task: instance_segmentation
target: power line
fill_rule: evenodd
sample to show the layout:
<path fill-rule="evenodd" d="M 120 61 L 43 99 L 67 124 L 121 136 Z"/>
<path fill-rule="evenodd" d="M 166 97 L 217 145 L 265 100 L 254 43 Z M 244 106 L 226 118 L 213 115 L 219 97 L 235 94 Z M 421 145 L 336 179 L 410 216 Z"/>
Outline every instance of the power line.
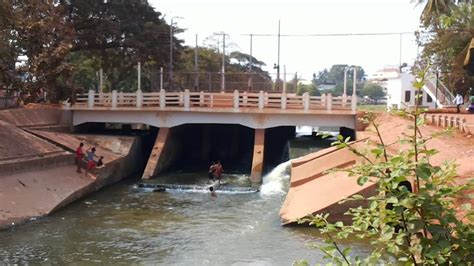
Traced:
<path fill-rule="evenodd" d="M 304 34 L 280 34 L 281 37 L 328 37 L 349 36 L 377 36 L 394 35 L 398 35 L 415 34 L 415 32 L 380 32 L 376 33 L 326 33 Z M 276 34 L 254 33 L 250 34 L 242 34 L 240 35 L 246 36 L 250 36 L 250 35 L 254 36 L 265 37 L 272 37 L 279 36 Z"/>

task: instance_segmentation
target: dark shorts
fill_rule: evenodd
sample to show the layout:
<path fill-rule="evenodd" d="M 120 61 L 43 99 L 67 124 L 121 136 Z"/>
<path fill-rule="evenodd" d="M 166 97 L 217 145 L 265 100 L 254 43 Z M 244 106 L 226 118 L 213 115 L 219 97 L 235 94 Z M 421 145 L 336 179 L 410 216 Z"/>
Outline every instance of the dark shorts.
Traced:
<path fill-rule="evenodd" d="M 210 179 L 214 179 L 214 174 L 212 172 L 208 172 L 208 178 Z"/>

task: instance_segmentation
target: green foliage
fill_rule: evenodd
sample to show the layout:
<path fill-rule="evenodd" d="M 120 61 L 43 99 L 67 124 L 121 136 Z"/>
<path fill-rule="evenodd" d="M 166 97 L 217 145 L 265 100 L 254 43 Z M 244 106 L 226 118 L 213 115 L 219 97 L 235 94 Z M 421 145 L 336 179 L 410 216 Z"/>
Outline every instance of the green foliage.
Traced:
<path fill-rule="evenodd" d="M 319 91 L 314 83 L 310 84 L 307 84 L 299 83 L 297 87 L 297 95 L 302 95 L 307 92 L 311 96 L 320 96 L 321 94 L 321 92 Z"/>
<path fill-rule="evenodd" d="M 344 83 L 344 73 L 345 69 L 348 69 L 347 74 L 347 80 L 348 84 L 352 84 L 353 76 L 353 67 L 343 64 L 339 65 L 333 65 L 330 70 L 325 69 L 321 71 L 316 75 L 313 75 L 313 80 L 317 85 L 322 84 L 334 84 L 336 85 Z M 356 66 L 357 70 L 357 81 L 360 82 L 364 79 L 365 73 L 364 69 L 360 66 Z"/>
<path fill-rule="evenodd" d="M 378 84 L 370 82 L 366 82 L 363 87 L 361 93 L 362 96 L 366 96 L 376 101 L 379 99 L 383 98 L 386 94 L 385 89 L 381 86 Z"/>
<path fill-rule="evenodd" d="M 362 119 L 367 123 L 371 123 L 380 140 L 365 150 L 357 150 L 352 147 L 348 139 L 338 138 L 334 145 L 341 148 L 347 148 L 365 161 L 348 169 L 340 169 L 350 176 L 357 176 L 360 185 L 370 182 L 374 183 L 376 191 L 375 195 L 365 199 L 367 204 L 351 209 L 345 214 L 352 217 L 352 224 L 345 225 L 341 222 L 332 223 L 328 221 L 328 214 L 320 214 L 306 218 L 301 221 L 317 227 L 326 236 L 325 240 L 329 245 L 320 248 L 326 257 L 338 265 L 354 264 L 359 265 L 372 265 L 385 263 L 407 265 L 471 265 L 474 260 L 474 213 L 469 202 L 460 206 L 461 213 L 456 207 L 459 199 L 469 194 L 474 187 L 474 182 L 463 184 L 455 182 L 456 166 L 454 162 L 446 162 L 439 166 L 432 165 L 429 158 L 438 152 L 426 146 L 431 136 L 422 136 L 419 127 L 425 122 L 421 115 L 423 111 L 416 108 L 412 111 L 403 111 L 403 115 L 413 118 L 413 124 L 409 129 L 412 133 L 404 134 L 399 141 L 405 145 L 406 149 L 396 154 L 390 154 L 380 134 L 375 114 L 370 113 Z M 350 249 L 340 250 L 336 240 L 347 239 L 350 235 L 362 239 L 369 239 L 372 250 L 366 258 L 350 257 Z M 418 80 L 412 85 L 420 91 L 424 84 L 425 72 L 420 72 Z M 359 202 L 364 197 L 356 195 L 345 200 Z"/>
<path fill-rule="evenodd" d="M 418 0 L 417 4 L 426 4 L 420 19 L 422 23 L 423 27 L 421 32 L 417 33 L 417 41 L 423 48 L 420 63 L 434 62 L 436 70 L 440 73 L 440 77 L 446 85 L 451 91 L 460 90 L 465 94 L 469 87 L 474 86 L 474 80 L 463 67 L 463 63 L 467 52 L 468 45 L 474 35 L 474 15 L 472 1 L 470 0 L 461 1 L 447 0 Z"/>

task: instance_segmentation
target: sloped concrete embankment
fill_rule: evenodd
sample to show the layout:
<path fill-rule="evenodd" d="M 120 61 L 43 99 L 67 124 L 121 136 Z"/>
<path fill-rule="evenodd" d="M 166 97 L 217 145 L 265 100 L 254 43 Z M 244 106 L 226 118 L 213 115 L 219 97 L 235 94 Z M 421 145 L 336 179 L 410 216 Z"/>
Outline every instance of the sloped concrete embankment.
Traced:
<path fill-rule="evenodd" d="M 105 162 L 103 166 L 94 170 L 91 183 L 79 188 L 59 202 L 50 212 L 55 211 L 74 201 L 100 189 L 104 187 L 115 183 L 123 179 L 139 172 L 144 168 L 145 158 L 143 158 L 143 141 L 142 137 L 105 136 L 95 135 L 74 135 L 55 132 L 39 131 L 35 130 L 35 134 L 51 141 L 65 149 L 72 150 L 81 142 L 85 143 L 85 147 L 96 147 L 96 154 L 105 158 Z M 86 163 L 82 162 L 84 168 Z"/>
<path fill-rule="evenodd" d="M 33 128 L 54 126 L 61 122 L 58 110 L 46 110 L 44 117 L 41 110 L 36 109 L 32 112 L 21 109 L 0 112 L 0 120 L 7 120 L 25 128 L 23 129 L 4 121 L 0 121 L 0 228 L 6 228 L 13 223 L 17 224 L 27 221 L 31 218 L 46 215 L 105 186 L 112 184 L 134 173 L 143 169 L 145 160 L 141 158 L 142 154 L 142 137 L 88 136 L 79 136 L 56 132 L 33 130 Z M 74 157 L 73 152 L 80 142 L 84 142 L 88 146 L 97 146 L 97 154 L 105 157 L 105 165 L 97 169 L 94 176 L 75 173 Z M 36 115 L 38 119 L 34 118 L 31 114 Z"/>
<path fill-rule="evenodd" d="M 357 185 L 357 177 L 350 177 L 344 172 L 330 171 L 339 168 L 349 168 L 361 159 L 347 149 L 339 149 L 331 147 L 292 161 L 291 172 L 291 184 L 285 201 L 280 211 L 281 220 L 283 224 L 290 224 L 308 215 L 318 213 L 331 213 L 332 220 L 349 221 L 343 214 L 348 208 L 358 206 L 364 202 L 355 202 L 339 204 L 340 201 L 354 194 L 360 194 L 366 196 L 374 193 L 374 186 L 367 182 L 364 186 Z M 461 184 L 474 178 L 474 139 L 459 133 L 449 136 L 442 136 L 428 141 L 426 149 L 435 149 L 440 152 L 431 157 L 430 162 L 434 165 L 440 165 L 447 161 L 454 161 L 458 166 L 458 175 L 455 181 Z M 413 124 L 413 121 L 383 113 L 378 116 L 379 129 L 385 143 L 391 143 L 388 153 L 394 154 L 402 150 L 407 150 L 406 146 L 401 145 L 396 142 L 403 134 L 408 133 L 408 126 Z M 373 143 L 378 143 L 378 138 L 373 131 L 358 132 L 358 136 L 364 139 L 354 143 L 353 147 L 357 149 L 367 149 L 366 139 Z M 423 136 L 429 136 L 439 132 L 439 128 L 429 125 L 420 127 L 420 131 Z M 464 195 L 460 195 L 460 203 L 470 202 L 474 205 L 474 200 L 464 198 Z"/>
<path fill-rule="evenodd" d="M 343 214 L 350 208 L 361 204 L 361 202 L 355 202 L 337 204 L 342 200 L 355 194 L 359 194 L 367 196 L 371 195 L 374 191 L 374 187 L 372 183 L 367 183 L 361 187 L 357 183 L 357 177 L 350 177 L 346 172 L 340 171 L 330 171 L 336 169 L 343 169 L 351 167 L 361 159 L 347 148 L 341 149 L 335 147 L 331 147 L 308 155 L 293 161 L 291 165 L 291 179 L 289 191 L 280 212 L 281 221 L 283 225 L 294 223 L 306 216 L 315 213 L 331 213 L 330 219 L 335 220 L 348 221 Z M 355 149 L 364 148 L 366 139 L 351 144 Z"/>

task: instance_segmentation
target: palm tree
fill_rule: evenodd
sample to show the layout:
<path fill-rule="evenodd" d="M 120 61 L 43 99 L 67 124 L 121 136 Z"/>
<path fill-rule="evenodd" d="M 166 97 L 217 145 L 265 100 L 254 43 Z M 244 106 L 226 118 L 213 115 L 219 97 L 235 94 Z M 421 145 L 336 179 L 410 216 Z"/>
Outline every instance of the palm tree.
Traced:
<path fill-rule="evenodd" d="M 432 18 L 437 17 L 444 14 L 449 14 L 456 5 L 463 3 L 471 3 L 472 5 L 473 0 L 412 0 L 418 5 L 425 4 L 424 8 L 421 15 L 421 20 L 425 26 L 431 22 Z"/>

